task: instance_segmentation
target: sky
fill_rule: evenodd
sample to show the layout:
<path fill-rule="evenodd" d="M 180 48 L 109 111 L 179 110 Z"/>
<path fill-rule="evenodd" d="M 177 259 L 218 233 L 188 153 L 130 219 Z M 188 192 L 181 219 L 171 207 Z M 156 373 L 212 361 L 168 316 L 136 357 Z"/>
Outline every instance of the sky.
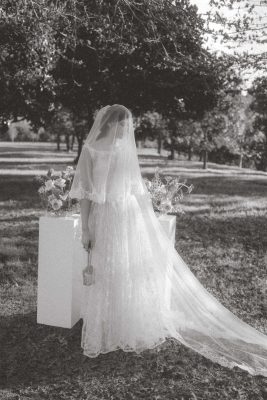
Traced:
<path fill-rule="evenodd" d="M 259 53 L 267 51 L 267 43 L 260 44 L 255 42 L 245 44 L 241 46 L 238 46 L 233 43 L 227 42 L 229 43 L 218 43 L 220 42 L 215 43 L 211 40 L 209 40 L 207 45 L 211 48 L 215 50 L 220 50 L 225 51 L 231 53 L 234 51 L 241 52 L 246 51 L 249 53 Z M 259 18 L 262 18 L 261 23 L 265 22 L 267 27 L 267 1 L 266 5 L 261 7 L 256 7 L 253 12 L 253 14 L 257 19 L 257 21 L 260 21 Z M 194 4 L 198 7 L 199 11 L 205 19 L 205 13 L 211 9 L 209 5 L 209 0 L 190 0 L 192 4 Z M 230 10 L 225 7 L 223 12 L 226 17 L 231 18 L 237 18 L 238 14 L 238 10 Z M 256 2 L 255 0 L 247 0 L 246 3 L 251 3 L 252 4 Z M 232 45 L 233 47 L 232 49 L 228 49 L 227 45 Z M 263 0 L 257 0 L 257 3 L 261 3 Z"/>
<path fill-rule="evenodd" d="M 207 36 L 207 40 L 206 45 L 210 50 L 219 52 L 221 51 L 232 54 L 234 53 L 241 53 L 245 52 L 249 54 L 260 54 L 267 51 L 267 41 L 261 44 L 254 41 L 248 41 L 242 44 L 237 42 L 223 41 L 224 42 L 218 41 L 214 42 L 210 36 Z M 253 15 L 259 23 L 263 24 L 267 26 L 267 1 L 265 6 L 260 7 L 256 7 L 253 12 Z M 209 0 L 190 0 L 192 4 L 194 4 L 198 7 L 200 15 L 201 13 L 205 20 L 205 13 L 211 9 L 209 5 Z M 251 83 L 256 76 L 262 75 L 262 71 L 258 71 L 254 70 L 245 70 L 243 76 L 246 82 L 246 86 L 250 86 Z M 229 10 L 228 8 L 224 8 L 223 12 L 226 17 L 230 19 L 238 17 L 237 10 Z M 246 0 L 246 3 L 256 3 L 254 2 L 260 3 L 265 0 Z M 242 9 L 240 12 L 242 16 Z M 213 27 L 216 28 L 215 24 Z"/>

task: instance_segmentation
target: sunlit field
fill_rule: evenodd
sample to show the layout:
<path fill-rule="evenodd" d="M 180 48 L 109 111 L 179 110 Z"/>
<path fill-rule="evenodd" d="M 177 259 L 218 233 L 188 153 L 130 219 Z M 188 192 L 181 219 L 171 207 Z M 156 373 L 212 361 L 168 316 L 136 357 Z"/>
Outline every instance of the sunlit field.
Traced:
<path fill-rule="evenodd" d="M 267 398 L 267 379 L 259 376 L 253 377 L 237 368 L 230 370 L 213 363 L 174 340 L 169 340 L 156 349 L 145 351 L 140 355 L 118 351 L 90 359 L 82 355 L 80 344 L 82 320 L 69 330 L 36 324 L 36 315 L 38 251 L 38 229 L 39 217 L 43 214 L 37 193 L 37 187 L 33 180 L 34 174 L 44 172 L 51 166 L 61 169 L 70 164 L 76 153 L 57 152 L 44 144 L 44 148 L 33 146 L 31 150 L 12 147 L 3 149 L 0 155 L 0 254 L 1 309 L 0 346 L 1 352 L 0 399 L 80 399 L 100 400 L 105 399 L 182 399 L 187 400 L 206 399 L 249 399 L 262 400 Z M 202 171 L 199 161 L 167 161 L 166 156 L 158 157 L 152 150 L 140 152 L 140 163 L 143 175 L 150 177 L 156 165 L 160 165 L 165 174 L 180 175 L 194 185 L 193 193 L 184 200 L 184 214 L 177 216 L 176 248 L 203 285 L 235 314 L 267 335 L 266 275 L 267 252 L 267 174 L 212 164 L 207 171 Z"/>

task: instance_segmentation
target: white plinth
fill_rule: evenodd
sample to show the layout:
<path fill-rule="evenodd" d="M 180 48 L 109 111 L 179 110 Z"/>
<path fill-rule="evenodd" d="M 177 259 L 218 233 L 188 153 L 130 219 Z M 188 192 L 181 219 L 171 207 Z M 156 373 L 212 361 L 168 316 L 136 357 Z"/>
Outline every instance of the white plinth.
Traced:
<path fill-rule="evenodd" d="M 158 217 L 158 219 L 162 226 L 168 237 L 171 241 L 174 246 L 175 243 L 176 223 L 176 216 L 174 215 L 163 214 L 159 214 Z"/>
<path fill-rule="evenodd" d="M 176 223 L 176 215 L 158 214 L 158 219 L 160 223 L 171 242 L 173 246 L 175 245 Z M 166 267 L 165 292 L 165 300 L 168 307 L 170 310 L 172 307 L 172 282 L 173 266 L 171 258 L 169 259 L 167 252 L 166 254 Z"/>
<path fill-rule="evenodd" d="M 82 278 L 82 269 L 85 268 L 87 252 L 83 249 L 80 238 L 74 235 L 80 222 L 80 216 L 76 214 L 72 216 L 64 217 L 53 217 L 45 216 L 40 218 L 39 225 L 39 243 L 38 266 L 38 287 L 37 310 L 37 322 L 43 324 L 67 328 L 71 328 L 80 318 L 81 300 L 81 293 L 83 289 Z"/>
<path fill-rule="evenodd" d="M 87 253 L 83 248 L 80 237 L 74 234 L 79 231 L 81 222 L 79 213 L 66 217 L 53 217 L 45 216 L 40 218 L 39 227 L 38 279 L 37 310 L 37 323 L 60 327 L 69 328 L 75 325 L 81 317 L 81 310 L 84 288 L 82 280 L 82 269 L 87 265 Z M 158 215 L 158 219 L 172 243 L 174 246 L 175 240 L 176 217 L 169 215 Z M 166 292 L 167 302 L 170 303 L 171 299 L 170 281 L 166 281 Z M 168 265 L 167 256 L 166 258 L 166 265 Z"/>

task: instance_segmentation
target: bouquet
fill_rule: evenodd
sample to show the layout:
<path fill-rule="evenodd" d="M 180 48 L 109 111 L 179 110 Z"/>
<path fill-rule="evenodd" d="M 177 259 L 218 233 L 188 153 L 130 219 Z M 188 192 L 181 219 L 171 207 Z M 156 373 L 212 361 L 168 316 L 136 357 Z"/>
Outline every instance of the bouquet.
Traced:
<path fill-rule="evenodd" d="M 61 214 L 67 211 L 71 211 L 76 200 L 72 200 L 69 196 L 69 193 L 73 179 L 74 175 L 74 171 L 72 166 L 67 166 L 64 171 L 55 171 L 54 169 L 50 168 L 45 176 L 35 176 L 35 180 L 40 184 L 38 191 L 42 204 L 48 212 L 55 214 Z"/>
<path fill-rule="evenodd" d="M 150 195 L 152 202 L 154 210 L 161 213 L 170 214 L 185 213 L 181 207 L 180 202 L 184 198 L 185 194 L 190 194 L 193 189 L 193 185 L 187 185 L 185 180 L 184 182 L 180 182 L 180 178 L 168 176 L 160 176 L 159 168 L 157 168 L 153 178 L 151 181 L 146 178 L 144 179 L 145 183 Z"/>

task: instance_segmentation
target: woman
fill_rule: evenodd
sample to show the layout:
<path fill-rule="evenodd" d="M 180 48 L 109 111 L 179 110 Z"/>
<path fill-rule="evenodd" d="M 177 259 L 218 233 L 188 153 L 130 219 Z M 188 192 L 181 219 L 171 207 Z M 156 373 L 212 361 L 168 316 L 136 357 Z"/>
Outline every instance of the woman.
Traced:
<path fill-rule="evenodd" d="M 141 176 L 135 144 L 132 116 L 129 110 L 123 106 L 115 104 L 103 108 L 99 111 L 81 152 L 70 193 L 71 197 L 81 200 L 82 241 L 86 250 L 92 247 L 92 258 L 91 262 L 95 269 L 95 284 L 85 288 L 82 314 L 83 322 L 81 345 L 86 356 L 91 357 L 117 349 L 139 352 L 157 346 L 169 337 L 174 337 L 180 342 L 210 359 L 230 368 L 237 366 L 255 375 L 259 374 L 267 376 L 267 337 L 236 317 L 221 304 L 201 285 L 174 248 L 155 215 L 149 195 Z"/>

